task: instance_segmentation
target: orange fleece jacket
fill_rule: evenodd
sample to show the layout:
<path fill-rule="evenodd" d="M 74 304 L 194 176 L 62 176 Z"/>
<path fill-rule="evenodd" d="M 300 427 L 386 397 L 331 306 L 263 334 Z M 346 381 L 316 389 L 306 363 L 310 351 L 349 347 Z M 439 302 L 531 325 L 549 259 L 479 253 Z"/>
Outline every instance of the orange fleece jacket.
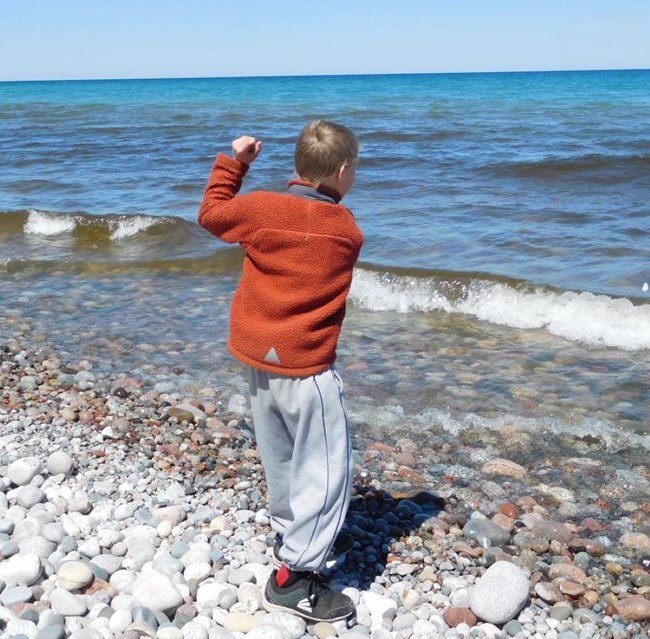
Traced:
<path fill-rule="evenodd" d="M 201 226 L 226 242 L 240 244 L 246 251 L 241 279 L 232 301 L 228 347 L 231 353 L 243 363 L 268 372 L 295 377 L 306 377 L 326 370 L 335 362 L 338 338 L 345 313 L 345 306 L 351 283 L 353 269 L 361 249 L 363 238 L 351 212 L 342 205 L 286 194 L 258 191 L 236 196 L 249 166 L 219 153 L 214 164 L 199 212 L 198 221 Z"/>

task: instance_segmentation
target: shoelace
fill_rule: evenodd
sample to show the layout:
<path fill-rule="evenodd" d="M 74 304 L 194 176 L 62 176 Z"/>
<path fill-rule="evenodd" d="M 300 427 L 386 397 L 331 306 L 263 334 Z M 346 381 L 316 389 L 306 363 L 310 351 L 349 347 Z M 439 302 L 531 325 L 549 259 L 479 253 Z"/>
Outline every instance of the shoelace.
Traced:
<path fill-rule="evenodd" d="M 316 606 L 319 596 L 319 592 L 325 589 L 324 584 L 324 579 L 322 575 L 318 573 L 308 573 L 306 576 L 310 583 L 308 593 L 308 599 L 312 608 Z"/>

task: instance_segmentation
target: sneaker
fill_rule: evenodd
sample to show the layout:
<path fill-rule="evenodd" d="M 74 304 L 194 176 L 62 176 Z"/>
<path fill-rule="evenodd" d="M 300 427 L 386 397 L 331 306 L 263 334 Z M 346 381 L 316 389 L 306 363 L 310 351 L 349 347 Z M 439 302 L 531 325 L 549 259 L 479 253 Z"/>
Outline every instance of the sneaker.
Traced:
<path fill-rule="evenodd" d="M 352 536 L 348 533 L 344 531 L 340 531 L 335 540 L 331 550 L 326 559 L 326 564 L 338 560 L 354 548 L 354 542 Z M 281 534 L 276 534 L 275 540 L 272 553 L 273 559 L 277 567 L 283 564 L 279 554 L 281 548 L 283 544 Z"/>
<path fill-rule="evenodd" d="M 323 583 L 322 576 L 317 573 L 292 571 L 284 565 L 271 574 L 264 593 L 263 606 L 268 612 L 281 611 L 293 613 L 313 622 L 326 621 L 330 622 L 349 618 L 355 614 L 355 607 L 350 597 L 342 593 L 331 590 L 327 585 Z"/>

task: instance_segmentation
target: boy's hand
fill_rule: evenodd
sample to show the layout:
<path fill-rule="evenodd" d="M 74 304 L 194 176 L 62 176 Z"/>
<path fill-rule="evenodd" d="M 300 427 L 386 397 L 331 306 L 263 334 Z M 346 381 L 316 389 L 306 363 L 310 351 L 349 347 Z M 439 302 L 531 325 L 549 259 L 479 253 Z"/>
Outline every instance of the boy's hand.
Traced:
<path fill-rule="evenodd" d="M 232 142 L 232 146 L 234 158 L 240 162 L 249 165 L 256 159 L 261 151 L 262 146 L 262 142 L 251 136 L 243 136 L 236 139 Z"/>

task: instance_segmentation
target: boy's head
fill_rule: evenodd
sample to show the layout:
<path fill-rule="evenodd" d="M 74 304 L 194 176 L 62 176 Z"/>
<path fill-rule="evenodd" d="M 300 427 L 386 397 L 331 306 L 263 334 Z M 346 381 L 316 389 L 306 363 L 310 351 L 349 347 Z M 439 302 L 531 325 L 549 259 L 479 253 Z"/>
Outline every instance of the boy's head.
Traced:
<path fill-rule="evenodd" d="M 355 135 L 345 126 L 324 120 L 317 120 L 307 124 L 303 129 L 297 141 L 294 156 L 296 173 L 299 178 L 311 182 L 316 186 L 325 185 L 347 191 L 351 187 L 354 180 L 354 173 L 359 153 L 359 143 Z"/>

